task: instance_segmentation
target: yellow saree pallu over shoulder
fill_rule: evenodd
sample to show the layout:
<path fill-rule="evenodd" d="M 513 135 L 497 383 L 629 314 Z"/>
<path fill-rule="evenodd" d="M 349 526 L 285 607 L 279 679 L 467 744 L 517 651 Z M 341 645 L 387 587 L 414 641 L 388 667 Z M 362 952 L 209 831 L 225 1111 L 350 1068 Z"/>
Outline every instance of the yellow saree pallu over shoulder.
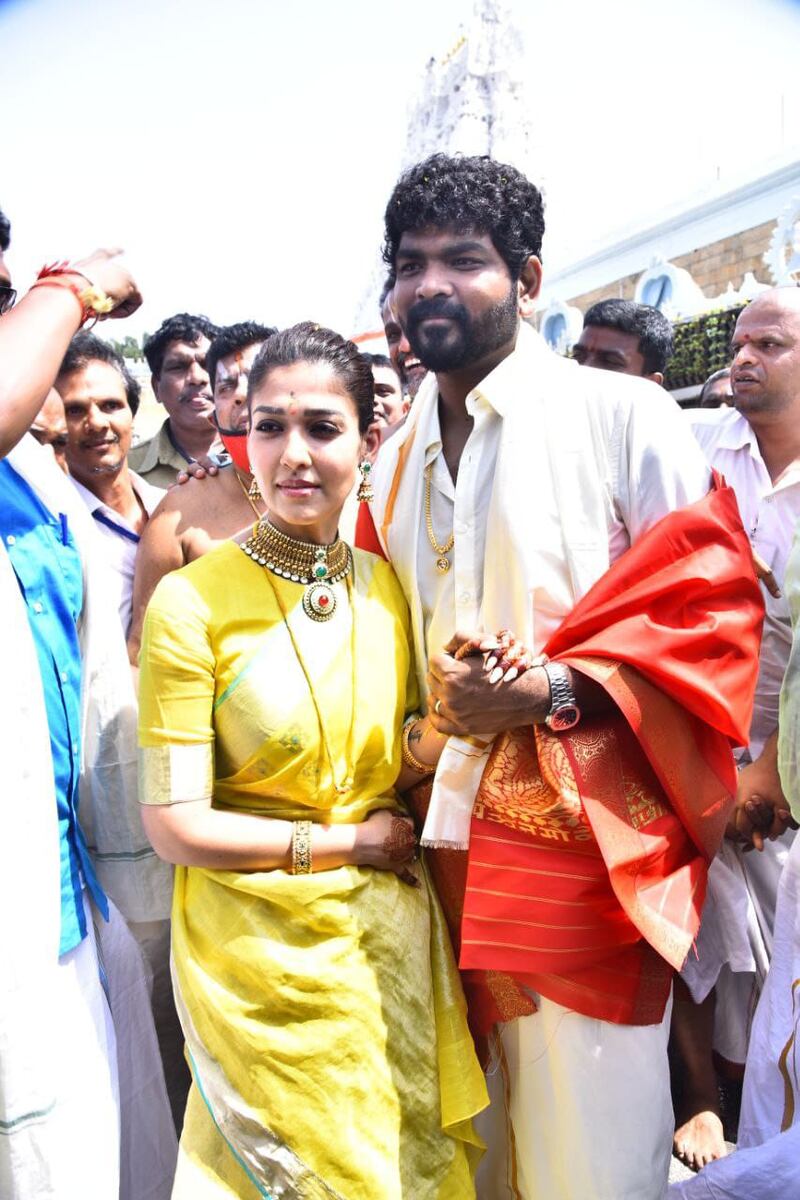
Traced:
<path fill-rule="evenodd" d="M 416 869 L 423 886 L 414 890 L 390 872 L 347 866 L 306 875 L 177 868 L 173 909 L 173 977 L 194 1078 L 181 1145 L 175 1197 L 301 1197 L 310 1200 L 463 1200 L 474 1195 L 473 1172 L 481 1149 L 470 1120 L 488 1101 L 467 1025 L 464 1000 L 440 910 L 422 865 Z M 331 824 L 361 822 L 375 809 L 398 806 L 392 786 L 400 767 L 400 730 L 404 712 L 416 703 L 404 601 L 388 564 L 356 550 L 352 580 L 336 584 L 337 605 L 331 620 L 316 624 L 302 611 L 302 585 L 272 576 L 229 543 L 162 581 L 148 611 L 141 660 L 140 699 L 141 799 L 148 804 L 214 797 L 214 805 L 288 820 L 309 819 Z"/>

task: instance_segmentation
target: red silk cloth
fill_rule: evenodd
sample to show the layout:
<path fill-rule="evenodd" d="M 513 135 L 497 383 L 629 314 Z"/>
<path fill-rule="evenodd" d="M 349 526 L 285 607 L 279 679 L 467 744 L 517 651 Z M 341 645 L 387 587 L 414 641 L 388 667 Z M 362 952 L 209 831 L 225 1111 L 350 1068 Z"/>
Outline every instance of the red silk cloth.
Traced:
<path fill-rule="evenodd" d="M 385 559 L 385 554 L 379 540 L 370 508 L 368 503 L 361 501 L 358 507 L 355 530 L 354 543 L 359 549 L 373 553 Z"/>
<path fill-rule="evenodd" d="M 571 732 L 555 736 L 543 726 L 511 730 L 496 738 L 477 797 L 468 853 L 428 851 L 463 971 L 474 1033 L 485 1034 L 493 1023 L 534 1011 L 527 987 L 583 1014 L 622 1023 L 651 1024 L 663 1017 L 673 969 L 681 967 L 699 926 L 709 862 L 721 840 L 737 780 L 730 745 L 747 741 L 757 672 L 763 602 L 733 492 L 724 486 L 659 522 L 594 585 L 550 639 L 545 652 L 595 680 L 615 702 L 615 713 L 586 718 Z"/>

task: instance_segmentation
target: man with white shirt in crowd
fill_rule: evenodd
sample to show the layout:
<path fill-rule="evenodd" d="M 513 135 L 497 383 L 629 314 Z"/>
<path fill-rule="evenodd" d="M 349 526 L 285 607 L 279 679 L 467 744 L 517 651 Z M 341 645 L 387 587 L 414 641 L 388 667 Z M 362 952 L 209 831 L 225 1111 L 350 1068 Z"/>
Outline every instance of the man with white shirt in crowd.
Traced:
<path fill-rule="evenodd" d="M 90 333 L 79 333 L 72 340 L 60 368 L 56 384 L 63 402 L 68 435 L 67 462 L 74 485 L 90 510 L 99 533 L 103 536 L 107 559 L 115 574 L 121 623 L 126 636 L 130 625 L 135 562 L 140 538 L 149 517 L 165 493 L 138 476 L 130 469 L 127 459 L 131 444 L 134 417 L 139 406 L 140 390 L 121 357 L 108 343 Z"/>
<path fill-rule="evenodd" d="M 744 855 L 740 847 L 727 839 L 709 873 L 709 894 L 696 950 L 683 972 L 697 1006 L 676 1003 L 676 1020 L 685 1017 L 680 1046 L 688 1071 L 686 1104 L 675 1140 L 677 1153 L 698 1167 L 725 1153 L 711 1050 L 711 1036 L 721 1070 L 727 1078 L 741 1078 L 748 1045 L 750 1021 L 771 954 L 778 883 L 794 834 L 785 831 L 789 807 L 782 794 L 777 762 L 780 691 L 792 644 L 788 599 L 765 591 L 766 611 L 749 745 L 741 754 L 737 809 L 744 827 L 758 823 L 759 807 L 766 807 L 766 824 L 777 840 L 765 842 L 762 853 Z M 787 286 L 766 291 L 740 313 L 732 340 L 733 358 L 730 375 L 734 406 L 690 412 L 693 430 L 709 461 L 733 489 L 755 553 L 771 568 L 778 589 L 783 590 L 786 567 L 800 513 L 800 290 Z M 765 805 L 753 806 L 756 795 Z"/>

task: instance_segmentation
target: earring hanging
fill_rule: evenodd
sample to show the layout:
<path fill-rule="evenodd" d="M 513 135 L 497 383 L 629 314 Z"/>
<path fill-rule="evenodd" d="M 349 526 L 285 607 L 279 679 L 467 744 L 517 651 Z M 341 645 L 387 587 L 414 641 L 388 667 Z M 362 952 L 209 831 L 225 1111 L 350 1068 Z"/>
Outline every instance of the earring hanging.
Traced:
<path fill-rule="evenodd" d="M 262 499 L 262 496 L 256 479 L 254 475 L 248 490 L 248 497 L 253 501 L 258 501 Z"/>
<path fill-rule="evenodd" d="M 359 485 L 356 498 L 360 502 L 371 502 L 374 497 L 374 492 L 369 479 L 372 468 L 372 464 L 367 459 L 363 459 L 359 465 L 359 470 L 361 474 L 361 481 Z"/>

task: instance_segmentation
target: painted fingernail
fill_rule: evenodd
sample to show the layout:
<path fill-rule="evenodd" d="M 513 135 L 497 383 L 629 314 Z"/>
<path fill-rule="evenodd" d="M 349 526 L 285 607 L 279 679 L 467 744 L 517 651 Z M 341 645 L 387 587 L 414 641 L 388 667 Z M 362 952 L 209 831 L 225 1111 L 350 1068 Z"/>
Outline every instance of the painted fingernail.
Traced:
<path fill-rule="evenodd" d="M 497 665 L 498 661 L 498 657 L 495 655 L 488 657 L 484 669 L 488 671 L 492 671 Z"/>
<path fill-rule="evenodd" d="M 510 682 L 517 678 L 519 672 L 516 667 L 510 667 L 503 677 L 504 682 Z"/>
<path fill-rule="evenodd" d="M 504 672 L 502 667 L 497 666 L 492 671 L 489 677 L 489 683 L 494 684 L 500 681 L 503 677 Z"/>

